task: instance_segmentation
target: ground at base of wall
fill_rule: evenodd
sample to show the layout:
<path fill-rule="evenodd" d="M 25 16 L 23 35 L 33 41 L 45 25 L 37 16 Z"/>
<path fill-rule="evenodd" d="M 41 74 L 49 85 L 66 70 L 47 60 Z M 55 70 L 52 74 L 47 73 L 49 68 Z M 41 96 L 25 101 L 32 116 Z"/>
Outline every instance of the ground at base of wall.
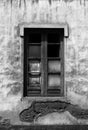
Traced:
<path fill-rule="evenodd" d="M 33 125 L 35 126 L 31 125 L 33 126 L 13 126 L 9 128 L 6 128 L 0 127 L 0 130 L 49 130 L 47 129 L 54 130 L 88 130 L 88 126 L 86 125 L 50 125 L 52 126 L 48 125 Z"/>
<path fill-rule="evenodd" d="M 80 112 L 79 109 L 76 108 L 72 105 L 67 108 L 64 108 L 67 110 L 63 111 L 62 112 L 61 105 L 56 104 L 61 107 L 59 111 L 51 111 L 51 110 L 50 108 L 50 113 L 46 113 L 46 111 L 44 111 L 48 104 L 47 103 L 45 107 L 43 110 L 42 105 L 43 105 L 44 108 L 44 104 L 41 105 L 41 108 L 40 106 L 40 102 L 36 102 L 38 103 L 37 105 L 35 101 L 36 108 L 35 109 L 31 109 L 31 110 L 35 111 L 36 109 L 36 111 L 38 115 L 34 117 L 36 117 L 37 118 L 33 118 L 32 122 L 29 121 L 30 119 L 28 117 L 33 116 L 30 113 L 30 107 L 27 109 L 26 107 L 27 113 L 26 117 L 28 118 L 25 118 L 25 115 L 23 114 L 24 115 L 24 119 L 28 120 L 28 121 L 27 123 L 25 120 L 21 121 L 19 116 L 20 114 L 19 112 L 15 111 L 14 112 L 12 111 L 0 112 L 0 127 L 1 127 L 0 130 L 1 130 L 1 128 L 12 128 L 11 130 L 16 130 L 11 127 L 14 127 L 12 126 L 19 128 L 18 130 L 27 130 L 26 129 L 26 126 L 28 127 L 31 127 L 31 125 L 37 126 L 40 125 L 45 125 L 43 126 L 50 125 L 74 125 L 72 126 L 77 125 L 88 125 L 88 118 L 86 119 L 82 118 L 81 120 L 80 118 L 78 119 L 74 116 L 77 114 L 73 112 L 75 111 L 79 112 L 77 115 L 80 116 Z M 84 118 L 84 115 L 82 114 L 86 114 L 86 117 L 88 113 L 84 113 L 84 111 L 81 111 L 82 112 L 81 114 Z M 55 107 L 55 103 L 54 105 L 51 107 Z M 25 127 L 24 129 L 22 128 L 20 127 Z M 22 112 L 25 112 L 25 108 L 24 111 Z M 39 112 L 41 113 L 38 114 L 38 112 Z M 52 104 L 53 103 L 49 104 L 52 105 Z M 65 107 L 64 105 L 63 108 Z M 59 103 L 61 103 L 60 101 Z M 38 108 L 40 107 L 40 109 Z"/>

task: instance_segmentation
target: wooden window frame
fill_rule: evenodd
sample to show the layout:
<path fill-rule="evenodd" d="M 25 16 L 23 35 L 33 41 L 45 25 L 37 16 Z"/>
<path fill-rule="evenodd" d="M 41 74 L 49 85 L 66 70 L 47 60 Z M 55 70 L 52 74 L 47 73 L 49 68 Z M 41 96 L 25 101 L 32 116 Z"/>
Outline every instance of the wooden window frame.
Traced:
<path fill-rule="evenodd" d="M 65 54 L 65 48 L 66 44 L 66 42 L 68 40 L 66 40 L 69 34 L 68 29 L 68 24 L 67 23 L 53 24 L 40 24 L 42 25 L 38 24 L 31 24 L 23 23 L 19 25 L 20 29 L 21 44 L 22 46 L 24 42 L 24 37 L 23 39 L 24 35 L 24 28 L 30 28 L 28 29 L 32 28 L 36 29 L 34 28 L 41 28 L 41 29 L 45 28 L 49 28 L 52 29 L 50 28 L 56 29 L 54 28 L 58 29 L 63 28 L 64 30 L 64 43 L 63 50 Z M 37 96 L 27 97 L 29 96 L 24 97 L 23 94 L 23 90 L 24 86 L 23 85 L 22 92 L 22 99 L 37 100 L 57 100 L 55 99 L 67 100 L 66 87 L 65 81 L 64 84 L 64 96 L 59 96 L 61 97 L 57 96 L 54 97 L 52 96 L 47 97 L 49 96 L 44 96 L 40 97 L 42 96 L 35 97 Z M 63 62 L 64 66 L 63 65 L 64 68 L 63 72 L 64 76 L 64 81 L 65 79 L 65 55 L 64 56 L 64 64 Z M 25 56 L 23 57 L 22 55 L 21 57 L 22 71 L 24 67 L 22 66 L 24 66 L 23 63 Z M 20 49 L 24 50 L 24 46 Z M 24 77 L 24 74 L 23 75 Z"/>

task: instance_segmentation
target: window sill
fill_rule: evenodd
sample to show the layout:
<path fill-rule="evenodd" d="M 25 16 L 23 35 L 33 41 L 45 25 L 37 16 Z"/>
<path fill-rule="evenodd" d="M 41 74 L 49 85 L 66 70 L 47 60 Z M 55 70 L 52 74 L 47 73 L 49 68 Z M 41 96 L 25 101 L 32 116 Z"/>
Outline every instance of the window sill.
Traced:
<path fill-rule="evenodd" d="M 62 96 L 64 97 L 23 97 L 22 96 L 21 101 L 23 101 L 27 100 L 32 102 L 33 101 L 58 101 L 56 100 L 60 101 L 69 102 L 67 98 L 68 97 Z"/>

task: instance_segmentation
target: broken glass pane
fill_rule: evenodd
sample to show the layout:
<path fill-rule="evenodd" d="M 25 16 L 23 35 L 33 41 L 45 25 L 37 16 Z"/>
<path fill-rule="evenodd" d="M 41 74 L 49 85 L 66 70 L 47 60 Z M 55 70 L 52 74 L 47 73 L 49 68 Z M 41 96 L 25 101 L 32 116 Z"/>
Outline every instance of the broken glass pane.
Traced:
<path fill-rule="evenodd" d="M 48 43 L 59 43 L 60 41 L 60 37 L 58 33 L 49 33 L 48 36 L 47 41 L 48 39 Z"/>
<path fill-rule="evenodd" d="M 29 42 L 32 43 L 40 43 L 41 41 L 41 33 L 31 33 L 29 37 Z"/>
<path fill-rule="evenodd" d="M 49 75 L 48 80 L 48 85 L 49 87 L 56 86 L 60 86 L 60 76 L 58 75 Z"/>
<path fill-rule="evenodd" d="M 48 57 L 60 57 L 60 44 L 48 44 L 48 48 L 47 51 Z"/>
<path fill-rule="evenodd" d="M 51 60 L 53 61 L 49 61 L 48 64 L 48 71 L 53 73 L 54 71 L 54 73 L 57 72 L 61 72 L 61 65 L 60 61 L 59 61 Z"/>
<path fill-rule="evenodd" d="M 34 73 L 40 73 L 40 63 L 35 61 L 36 62 L 30 62 L 29 65 L 29 72 Z"/>
<path fill-rule="evenodd" d="M 41 33 L 38 33 L 38 30 L 37 33 L 33 31 L 33 32 L 30 33 L 29 29 L 27 28 L 25 28 L 25 39 L 26 43 L 30 43 L 28 44 L 33 43 L 40 43 L 41 41 Z"/>

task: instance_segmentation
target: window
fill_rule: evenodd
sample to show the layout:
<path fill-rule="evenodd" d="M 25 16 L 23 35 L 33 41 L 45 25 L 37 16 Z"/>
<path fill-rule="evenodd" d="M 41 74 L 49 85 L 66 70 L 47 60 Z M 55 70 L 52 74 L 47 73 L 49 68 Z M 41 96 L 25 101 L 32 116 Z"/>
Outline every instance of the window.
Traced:
<path fill-rule="evenodd" d="M 66 24 L 55 25 L 55 26 L 44 24 L 40 26 L 39 24 L 35 25 L 34 24 L 28 25 L 29 24 L 24 24 L 19 26 L 21 26 L 20 32 L 21 38 L 24 44 L 24 48 L 23 67 L 24 72 L 23 77 L 23 97 L 33 97 L 35 98 L 40 97 L 45 98 L 64 97 L 66 93 L 64 92 L 66 91 L 64 79 L 64 67 L 65 61 L 64 49 L 64 45 L 66 41 L 66 37 L 68 36 L 68 28 Z"/>
<path fill-rule="evenodd" d="M 24 28 L 24 96 L 29 96 L 27 97 L 34 96 L 63 96 L 64 94 L 64 29 L 62 28 L 58 29 L 50 28 L 52 29 L 40 28 L 42 29 L 36 28 L 32 29 L 34 28 L 28 29 L 30 28 Z"/>

